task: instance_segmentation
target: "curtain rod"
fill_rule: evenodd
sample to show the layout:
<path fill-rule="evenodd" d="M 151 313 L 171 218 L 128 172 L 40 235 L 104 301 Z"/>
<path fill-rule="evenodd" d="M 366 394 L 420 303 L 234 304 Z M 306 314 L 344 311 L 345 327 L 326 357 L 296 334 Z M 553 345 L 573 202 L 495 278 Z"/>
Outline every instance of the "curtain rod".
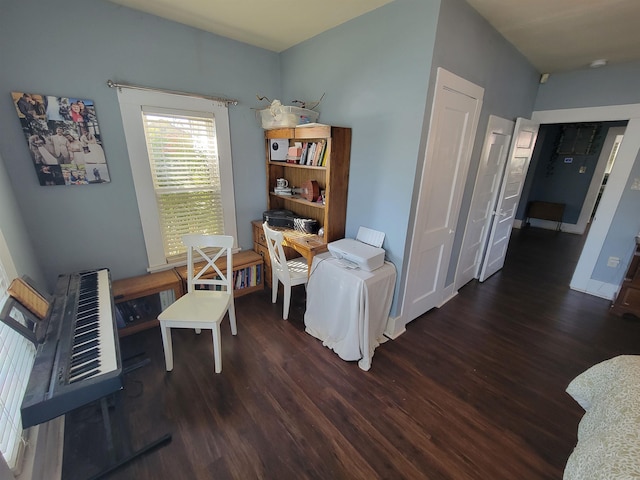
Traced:
<path fill-rule="evenodd" d="M 178 91 L 147 87 L 129 84 L 124 84 L 116 83 L 109 79 L 107 82 L 107 86 L 110 88 L 122 88 L 142 90 L 148 91 L 152 91 L 185 96 L 196 97 L 214 101 L 218 101 L 224 103 L 228 106 L 229 105 L 238 105 L 238 100 L 219 97 L 196 94 Z"/>

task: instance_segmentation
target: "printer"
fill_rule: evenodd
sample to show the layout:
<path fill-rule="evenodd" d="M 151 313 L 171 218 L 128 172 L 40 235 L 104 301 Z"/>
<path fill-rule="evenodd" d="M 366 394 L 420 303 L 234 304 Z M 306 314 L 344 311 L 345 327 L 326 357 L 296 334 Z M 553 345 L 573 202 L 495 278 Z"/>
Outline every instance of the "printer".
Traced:
<path fill-rule="evenodd" d="M 366 271 L 372 271 L 380 267 L 384 264 L 385 250 L 381 248 L 384 238 L 384 233 L 369 229 L 365 227 L 360 227 L 356 239 L 350 239 L 346 238 L 331 242 L 327 246 L 332 256 L 343 261 L 344 265 L 349 268 L 359 268 Z"/>

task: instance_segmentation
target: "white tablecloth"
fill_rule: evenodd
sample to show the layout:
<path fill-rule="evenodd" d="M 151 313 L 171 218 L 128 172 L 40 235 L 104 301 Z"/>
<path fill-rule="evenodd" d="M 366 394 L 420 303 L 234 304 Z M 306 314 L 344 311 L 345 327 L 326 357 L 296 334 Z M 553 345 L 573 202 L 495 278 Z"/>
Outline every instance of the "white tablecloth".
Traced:
<path fill-rule="evenodd" d="M 307 304 L 304 318 L 306 332 L 322 341 L 324 345 L 332 349 L 343 359 L 349 361 L 358 360 L 359 367 L 366 371 L 370 369 L 375 348 L 385 340 L 383 333 L 385 329 L 392 302 L 396 276 L 395 266 L 389 262 L 371 272 L 358 269 L 347 269 L 327 252 L 314 257 L 307 289 Z"/>

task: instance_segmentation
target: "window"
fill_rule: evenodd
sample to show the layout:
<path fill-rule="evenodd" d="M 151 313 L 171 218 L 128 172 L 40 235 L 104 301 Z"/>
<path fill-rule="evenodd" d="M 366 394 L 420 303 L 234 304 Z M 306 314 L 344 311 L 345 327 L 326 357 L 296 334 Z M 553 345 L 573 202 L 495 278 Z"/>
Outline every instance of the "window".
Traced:
<path fill-rule="evenodd" d="M 20 408 L 35 357 L 35 347 L 33 343 L 0 321 L 0 449 L 7 464 L 12 470 L 17 471 L 20 467 L 22 454 L 26 443 L 23 434 L 21 419 Z M 0 310 L 8 297 L 7 292 L 10 281 L 0 260 Z"/>
<path fill-rule="evenodd" d="M 224 234 L 224 224 L 214 117 L 199 117 L 186 114 L 162 113 L 145 108 L 142 113 L 151 172 L 162 231 L 165 255 L 168 259 L 185 251 L 181 238 L 185 234 L 193 232 L 208 234 Z"/>
<path fill-rule="evenodd" d="M 228 113 L 225 103 L 193 97 L 157 92 L 121 89 L 118 94 L 147 252 L 150 272 L 183 261 L 185 251 L 180 238 L 187 233 L 227 234 L 237 239 Z"/>

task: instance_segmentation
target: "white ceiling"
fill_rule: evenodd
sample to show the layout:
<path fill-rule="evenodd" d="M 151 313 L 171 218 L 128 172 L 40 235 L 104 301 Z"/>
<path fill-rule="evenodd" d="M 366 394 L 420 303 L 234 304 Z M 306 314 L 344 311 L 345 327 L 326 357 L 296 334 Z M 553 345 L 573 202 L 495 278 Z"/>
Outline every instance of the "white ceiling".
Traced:
<path fill-rule="evenodd" d="M 552 73 L 588 67 L 591 62 L 597 59 L 607 59 L 609 64 L 629 62 L 640 59 L 640 0 L 466 0 L 484 17 L 534 65 L 542 73 Z"/>
<path fill-rule="evenodd" d="M 205 0 L 109 0 L 115 3 L 172 20 L 226 37 L 273 51 L 279 52 L 392 1 L 390 0 Z"/>
<path fill-rule="evenodd" d="M 586 68 L 595 59 L 607 59 L 610 64 L 640 60 L 640 0 L 466 0 L 508 40 L 543 74 Z M 354 18 L 389 3 L 393 0 L 182 0 L 109 0 L 116 3 L 266 49 L 279 52 Z"/>

